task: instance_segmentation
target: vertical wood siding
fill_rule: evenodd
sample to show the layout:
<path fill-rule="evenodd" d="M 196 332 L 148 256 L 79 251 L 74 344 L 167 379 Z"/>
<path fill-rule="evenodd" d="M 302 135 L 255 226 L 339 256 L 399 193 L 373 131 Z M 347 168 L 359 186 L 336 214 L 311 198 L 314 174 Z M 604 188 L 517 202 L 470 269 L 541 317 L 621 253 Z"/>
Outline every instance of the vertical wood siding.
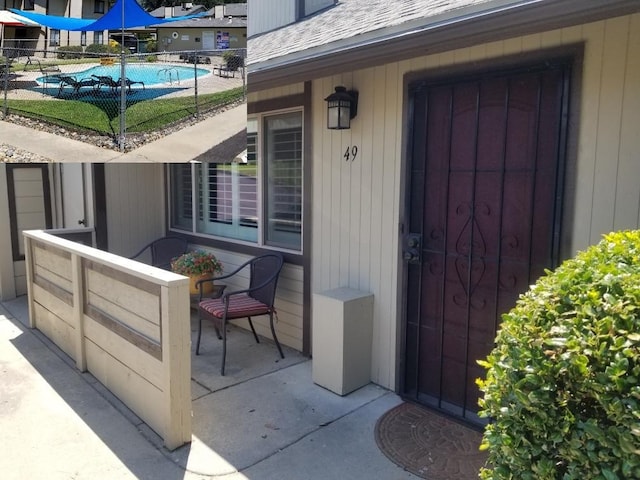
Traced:
<path fill-rule="evenodd" d="M 18 233 L 20 238 L 19 245 L 19 253 L 24 255 L 24 246 L 21 239 L 23 231 L 33 229 L 46 228 L 45 202 L 50 200 L 44 198 L 42 170 L 33 168 L 22 168 L 13 170 L 16 207 L 16 216 Z M 27 293 L 25 264 L 23 260 L 14 262 L 14 276 L 16 295 L 19 296 Z"/>
<path fill-rule="evenodd" d="M 276 98 L 285 97 L 304 93 L 304 83 L 298 83 L 268 90 L 264 91 L 253 92 L 249 93 L 248 98 L 249 103 L 254 103 L 260 101 L 268 100 Z"/>
<path fill-rule="evenodd" d="M 105 166 L 105 175 L 107 210 L 108 243 L 110 252 L 125 256 L 132 255 L 149 242 L 165 234 L 165 225 L 164 212 L 165 208 L 164 173 L 164 164 L 111 164 Z"/>
<path fill-rule="evenodd" d="M 617 18 L 494 42 L 317 79 L 312 82 L 312 126 L 304 126 L 312 129 L 313 194 L 312 203 L 312 292 L 317 293 L 337 287 L 350 287 L 374 293 L 372 381 L 390 388 L 395 388 L 396 348 L 399 314 L 398 272 L 402 257 L 398 246 L 400 213 L 404 205 L 404 193 L 401 189 L 405 131 L 405 105 L 404 76 L 412 72 L 437 72 L 439 68 L 484 62 L 543 49 L 584 44 L 584 54 L 579 95 L 575 98 L 580 118 L 571 118 L 570 144 L 576 158 L 570 160 L 565 202 L 574 211 L 566 212 L 563 252 L 570 255 L 599 240 L 602 234 L 615 229 L 640 227 L 640 150 L 640 14 Z M 339 84 L 359 91 L 358 116 L 354 119 L 350 130 L 330 131 L 326 128 L 326 97 Z M 273 99 L 299 90 L 298 84 L 252 94 L 251 100 Z M 344 161 L 346 147 L 358 146 L 356 161 Z"/>

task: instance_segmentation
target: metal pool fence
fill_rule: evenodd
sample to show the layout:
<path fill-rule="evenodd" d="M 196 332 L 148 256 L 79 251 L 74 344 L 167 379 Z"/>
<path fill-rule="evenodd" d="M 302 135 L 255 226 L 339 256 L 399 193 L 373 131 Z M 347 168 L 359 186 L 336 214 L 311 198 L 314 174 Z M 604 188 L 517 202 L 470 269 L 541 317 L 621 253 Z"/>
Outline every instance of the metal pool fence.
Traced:
<path fill-rule="evenodd" d="M 111 137 L 118 148 L 124 151 L 127 133 L 152 131 L 187 117 L 195 117 L 224 105 L 246 99 L 246 49 L 205 51 L 199 50 L 127 54 L 123 53 L 94 53 L 81 49 L 40 50 L 13 48 L 3 48 L 0 66 L 0 87 L 2 91 L 2 117 L 10 122 L 13 115 L 31 117 L 92 133 Z"/>

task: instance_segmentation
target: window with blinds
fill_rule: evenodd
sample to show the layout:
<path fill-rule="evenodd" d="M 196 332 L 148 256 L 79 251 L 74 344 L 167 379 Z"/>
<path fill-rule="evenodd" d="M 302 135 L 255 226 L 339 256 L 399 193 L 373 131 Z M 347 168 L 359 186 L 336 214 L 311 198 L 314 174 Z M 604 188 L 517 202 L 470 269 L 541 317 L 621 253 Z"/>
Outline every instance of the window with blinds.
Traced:
<path fill-rule="evenodd" d="M 302 225 L 302 117 L 300 112 L 295 112 L 265 118 L 266 196 L 266 221 L 265 244 L 300 250 Z"/>
<path fill-rule="evenodd" d="M 247 119 L 247 149 L 245 154 L 229 161 L 194 164 L 177 164 L 169 166 L 171 201 L 171 227 L 195 234 L 200 233 L 296 251 L 301 251 L 303 187 L 303 160 L 302 111 Z"/>

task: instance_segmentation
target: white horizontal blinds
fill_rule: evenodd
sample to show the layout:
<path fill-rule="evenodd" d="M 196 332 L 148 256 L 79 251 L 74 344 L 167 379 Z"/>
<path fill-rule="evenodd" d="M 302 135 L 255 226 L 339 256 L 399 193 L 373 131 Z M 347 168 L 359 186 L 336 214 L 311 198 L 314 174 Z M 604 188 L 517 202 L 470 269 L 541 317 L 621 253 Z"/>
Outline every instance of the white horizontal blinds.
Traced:
<path fill-rule="evenodd" d="M 171 186 L 171 226 L 183 229 L 191 229 L 193 212 L 192 203 L 192 189 L 191 168 L 191 164 L 174 164 L 170 166 Z"/>
<path fill-rule="evenodd" d="M 203 163 L 197 167 L 200 180 L 199 199 L 200 213 L 196 231 L 234 239 L 255 242 L 257 241 L 256 203 L 257 199 L 257 182 L 255 161 L 251 164 L 232 161 L 214 163 Z"/>
<path fill-rule="evenodd" d="M 266 176 L 267 184 L 265 244 L 298 250 L 301 248 L 302 214 L 302 112 L 293 112 L 285 114 L 266 117 L 264 126 L 265 136 Z"/>
<path fill-rule="evenodd" d="M 233 209 L 232 205 L 233 197 L 230 163 L 219 164 L 215 163 L 207 165 L 208 203 L 208 221 L 231 224 L 233 219 Z"/>
<path fill-rule="evenodd" d="M 258 223 L 257 170 L 257 132 L 250 127 L 256 122 L 248 122 L 247 131 L 247 147 L 246 164 L 240 164 L 240 175 L 245 178 L 249 177 L 254 179 L 253 184 L 240 181 L 240 224 L 257 228 Z"/>

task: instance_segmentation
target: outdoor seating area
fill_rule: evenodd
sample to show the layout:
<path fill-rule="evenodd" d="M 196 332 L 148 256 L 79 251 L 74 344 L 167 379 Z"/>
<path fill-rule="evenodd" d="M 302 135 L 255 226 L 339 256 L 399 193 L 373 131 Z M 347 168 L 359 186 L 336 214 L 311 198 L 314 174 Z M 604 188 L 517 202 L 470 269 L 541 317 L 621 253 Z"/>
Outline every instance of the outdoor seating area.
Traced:
<path fill-rule="evenodd" d="M 166 270 L 170 270 L 170 266 L 171 260 L 187 251 L 188 245 L 186 239 L 179 237 L 167 236 L 152 241 L 143 247 L 135 254 L 129 258 L 133 260 L 146 261 L 151 265 Z"/>
<path fill-rule="evenodd" d="M 60 75 L 55 77 L 59 80 L 59 87 L 57 96 L 61 97 L 63 93 L 67 91 L 66 87 L 71 87 L 71 95 L 77 96 L 81 94 L 81 89 L 84 87 L 88 87 L 94 92 L 99 83 L 96 79 L 90 78 L 77 79 L 72 76 Z"/>
<path fill-rule="evenodd" d="M 235 73 L 244 67 L 244 60 L 241 56 L 233 55 L 227 58 L 225 63 L 214 66 L 214 73 L 220 77 L 231 78 L 235 78 Z"/>
<path fill-rule="evenodd" d="M 122 78 L 115 80 L 110 76 L 106 75 L 91 75 L 97 81 L 97 85 L 96 90 L 99 92 L 102 86 L 107 87 L 111 93 L 116 94 L 118 89 L 122 87 Z M 134 85 L 141 85 L 143 90 L 145 90 L 145 86 L 144 82 L 140 81 L 135 81 L 125 77 L 125 81 L 126 89 L 127 93 L 131 93 L 135 90 L 131 87 Z"/>
<path fill-rule="evenodd" d="M 201 280 L 196 283 L 200 293 L 198 309 L 199 315 L 198 333 L 195 353 L 199 356 L 203 320 L 212 322 L 218 339 L 222 340 L 222 354 L 220 374 L 225 376 L 225 368 L 227 344 L 227 324 L 232 320 L 247 318 L 256 343 L 261 343 L 252 322 L 252 317 L 265 315 L 269 316 L 270 329 L 281 359 L 285 358 L 274 328 L 274 319 L 275 311 L 274 304 L 278 278 L 283 265 L 283 257 L 279 254 L 266 254 L 249 260 L 230 273 L 226 275 Z M 249 269 L 249 288 L 226 292 L 219 298 L 206 298 L 204 294 L 204 284 L 216 282 L 236 276 L 245 269 Z"/>

